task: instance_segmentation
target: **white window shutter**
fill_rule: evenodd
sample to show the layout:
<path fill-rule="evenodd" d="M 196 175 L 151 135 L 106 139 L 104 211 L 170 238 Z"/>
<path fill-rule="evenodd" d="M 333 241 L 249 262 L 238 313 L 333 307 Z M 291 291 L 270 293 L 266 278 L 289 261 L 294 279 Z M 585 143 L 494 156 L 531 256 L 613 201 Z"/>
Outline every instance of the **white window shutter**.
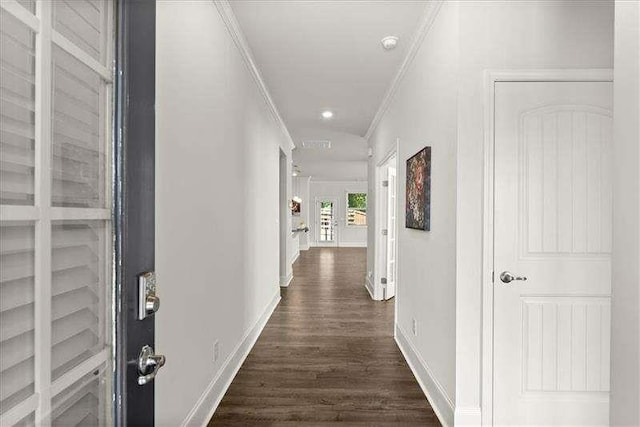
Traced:
<path fill-rule="evenodd" d="M 0 227 L 0 311 L 0 406 L 3 413 L 34 393 L 34 252 L 34 224 L 17 222 L 15 223 L 3 223 Z"/>
<path fill-rule="evenodd" d="M 54 206 L 100 208 L 105 207 L 105 143 L 102 132 L 104 120 L 101 107 L 104 100 L 101 94 L 104 85 L 99 75 L 58 47 L 53 49 L 53 94 L 52 179 L 52 202 Z"/>
<path fill-rule="evenodd" d="M 53 223 L 52 232 L 52 376 L 54 380 L 83 361 L 101 351 L 105 346 L 103 330 L 105 313 L 104 254 L 104 243 L 105 225 L 99 221 L 62 221 Z"/>
<path fill-rule="evenodd" d="M 2 207 L 0 225 L 0 424 L 23 426 L 50 424 L 54 426 L 103 425 L 109 421 L 111 356 L 110 350 L 110 269 L 112 250 L 110 243 L 109 159 L 111 119 L 112 63 L 114 37 L 112 0 L 16 0 L 11 2 L 0 1 L 0 203 Z"/>
<path fill-rule="evenodd" d="M 6 205 L 34 205 L 34 159 L 35 117 L 35 34 L 25 25 L 4 10 L 0 9 L 0 203 Z"/>

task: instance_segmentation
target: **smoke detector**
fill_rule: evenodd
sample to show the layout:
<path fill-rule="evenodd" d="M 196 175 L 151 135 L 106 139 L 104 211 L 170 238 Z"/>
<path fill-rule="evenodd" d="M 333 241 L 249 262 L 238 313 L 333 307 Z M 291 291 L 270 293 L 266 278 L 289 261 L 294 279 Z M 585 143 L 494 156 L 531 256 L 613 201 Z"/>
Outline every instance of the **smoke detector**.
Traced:
<path fill-rule="evenodd" d="M 395 36 L 387 36 L 382 39 L 381 42 L 382 45 L 385 50 L 392 50 L 396 48 L 399 39 Z"/>

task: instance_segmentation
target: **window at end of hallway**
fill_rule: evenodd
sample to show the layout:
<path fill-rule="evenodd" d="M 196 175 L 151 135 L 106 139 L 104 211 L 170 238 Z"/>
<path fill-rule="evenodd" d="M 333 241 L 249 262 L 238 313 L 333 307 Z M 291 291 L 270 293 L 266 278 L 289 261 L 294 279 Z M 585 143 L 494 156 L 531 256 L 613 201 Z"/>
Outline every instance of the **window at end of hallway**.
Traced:
<path fill-rule="evenodd" d="M 347 222 L 346 220 L 347 226 L 367 226 L 367 193 L 348 193 L 347 195 L 347 210 L 346 214 Z"/>

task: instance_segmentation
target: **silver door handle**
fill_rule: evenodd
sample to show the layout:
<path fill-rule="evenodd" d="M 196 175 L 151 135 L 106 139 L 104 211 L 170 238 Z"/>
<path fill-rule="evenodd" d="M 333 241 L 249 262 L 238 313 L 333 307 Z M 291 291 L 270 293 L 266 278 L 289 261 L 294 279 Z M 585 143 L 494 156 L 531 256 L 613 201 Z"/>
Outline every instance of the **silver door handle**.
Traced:
<path fill-rule="evenodd" d="M 138 360 L 138 372 L 139 370 L 138 383 L 140 386 L 147 384 L 153 380 L 157 374 L 158 370 L 165 364 L 166 359 L 164 355 L 156 355 L 152 347 L 145 345 L 141 350 Z"/>
<path fill-rule="evenodd" d="M 503 283 L 509 283 L 513 281 L 526 281 L 528 277 L 520 276 L 516 276 L 512 274 L 512 273 L 508 271 L 505 271 L 500 274 L 500 278 Z"/>

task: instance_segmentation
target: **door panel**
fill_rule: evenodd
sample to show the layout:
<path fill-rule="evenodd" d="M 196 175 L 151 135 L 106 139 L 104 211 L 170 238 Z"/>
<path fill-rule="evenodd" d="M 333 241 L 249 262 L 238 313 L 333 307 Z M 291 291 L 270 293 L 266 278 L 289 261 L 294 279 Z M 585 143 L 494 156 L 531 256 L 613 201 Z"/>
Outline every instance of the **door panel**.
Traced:
<path fill-rule="evenodd" d="M 611 126 L 612 84 L 603 82 L 504 82 L 496 84 L 495 113 L 495 167 L 494 420 L 496 424 L 580 425 L 608 424 L 611 218 Z M 505 270 L 525 279 L 504 282 L 500 276 Z"/>
<path fill-rule="evenodd" d="M 395 167 L 389 166 L 388 170 L 387 213 L 387 264 L 386 275 L 387 283 L 385 287 L 384 299 L 389 299 L 395 296 L 396 290 L 396 278 L 397 274 L 396 269 L 397 245 L 396 241 L 397 225 L 396 188 L 396 171 Z"/>

